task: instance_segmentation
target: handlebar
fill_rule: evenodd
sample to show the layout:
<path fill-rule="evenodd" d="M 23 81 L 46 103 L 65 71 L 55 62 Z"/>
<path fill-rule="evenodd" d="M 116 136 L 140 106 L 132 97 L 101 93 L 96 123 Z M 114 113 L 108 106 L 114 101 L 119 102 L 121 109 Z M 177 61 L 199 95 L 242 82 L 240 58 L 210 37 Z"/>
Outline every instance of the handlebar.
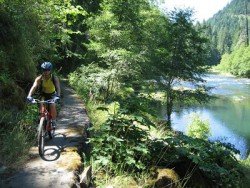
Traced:
<path fill-rule="evenodd" d="M 50 104 L 58 102 L 56 101 L 60 99 L 59 97 L 55 97 L 55 98 L 47 100 L 45 100 L 33 99 L 30 103 L 34 104 L 39 103 L 45 103 Z"/>

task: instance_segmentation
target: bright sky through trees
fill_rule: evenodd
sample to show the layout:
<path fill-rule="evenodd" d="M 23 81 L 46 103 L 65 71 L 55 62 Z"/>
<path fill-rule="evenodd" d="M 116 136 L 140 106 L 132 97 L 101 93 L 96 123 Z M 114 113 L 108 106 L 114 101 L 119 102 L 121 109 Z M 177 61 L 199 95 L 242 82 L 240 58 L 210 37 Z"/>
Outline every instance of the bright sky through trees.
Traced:
<path fill-rule="evenodd" d="M 232 1 L 233 0 L 164 0 L 165 4 L 161 7 L 168 10 L 166 11 L 173 10 L 175 6 L 175 8 L 182 8 L 180 9 L 187 8 L 191 8 L 194 10 L 194 14 L 193 19 L 194 17 L 195 21 L 199 21 L 201 22 L 210 18 L 216 13 L 220 10 L 222 10 L 226 5 Z"/>

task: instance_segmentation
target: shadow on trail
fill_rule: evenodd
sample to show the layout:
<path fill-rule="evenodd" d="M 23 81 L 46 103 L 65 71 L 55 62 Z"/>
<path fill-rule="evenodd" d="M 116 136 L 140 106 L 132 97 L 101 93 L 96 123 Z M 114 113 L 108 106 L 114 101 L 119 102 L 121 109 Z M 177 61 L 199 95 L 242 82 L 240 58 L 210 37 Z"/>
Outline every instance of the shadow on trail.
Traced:
<path fill-rule="evenodd" d="M 53 139 L 46 138 L 45 141 L 45 142 L 44 154 L 39 156 L 43 159 L 45 161 L 55 161 L 60 158 L 61 152 L 63 151 L 64 143 L 66 139 L 66 136 L 63 134 L 55 134 L 53 138 Z"/>
<path fill-rule="evenodd" d="M 62 152 L 64 152 L 67 147 L 70 147 L 75 146 L 75 142 L 77 142 L 77 137 L 68 137 L 64 134 L 60 133 L 58 133 L 54 135 L 53 139 L 51 139 L 47 138 L 45 141 L 44 155 L 40 156 L 44 161 L 55 161 L 59 159 Z"/>
<path fill-rule="evenodd" d="M 41 159 L 43 159 L 45 161 L 57 161 L 55 160 L 59 159 L 60 155 L 60 151 L 54 148 L 48 148 L 50 149 L 45 149 L 44 151 L 44 155 L 39 157 L 41 157 Z"/>

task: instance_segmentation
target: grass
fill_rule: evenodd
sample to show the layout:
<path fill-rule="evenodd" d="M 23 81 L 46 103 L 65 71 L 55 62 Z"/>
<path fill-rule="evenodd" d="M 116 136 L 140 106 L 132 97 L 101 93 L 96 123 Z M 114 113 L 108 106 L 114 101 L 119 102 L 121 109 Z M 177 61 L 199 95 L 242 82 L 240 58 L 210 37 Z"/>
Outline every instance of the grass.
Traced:
<path fill-rule="evenodd" d="M 141 173 L 139 176 L 134 174 L 129 174 L 122 172 L 118 172 L 115 176 L 111 176 L 109 172 L 105 172 L 100 170 L 98 170 L 94 172 L 95 181 L 96 185 L 97 188 L 141 188 L 150 187 L 149 185 L 153 183 L 150 181 L 149 180 L 149 174 L 145 173 Z"/>
<path fill-rule="evenodd" d="M 136 182 L 133 177 L 129 176 L 128 176 L 124 174 L 124 175 L 117 176 L 113 177 L 108 175 L 106 176 L 104 175 L 103 177 L 102 175 L 96 176 L 97 179 L 100 178 L 98 182 L 99 182 L 97 186 L 97 187 L 102 188 L 112 187 L 113 188 L 119 187 L 120 188 L 129 188 L 127 187 L 134 188 L 138 188 L 138 186 Z"/>
<path fill-rule="evenodd" d="M 34 142 L 30 141 L 29 134 L 27 130 L 22 129 L 22 127 L 15 126 L 12 130 L 8 131 L 6 131 L 4 135 L 1 136 L 1 140 L 2 146 L 0 150 L 0 154 L 2 163 L 8 167 L 11 168 L 17 168 L 21 166 L 28 158 L 29 151 L 30 147 L 34 145 Z"/>
<path fill-rule="evenodd" d="M 58 163 L 59 167 L 64 168 L 70 171 L 75 171 L 77 170 L 82 166 L 81 157 L 78 153 L 78 151 L 77 147 L 67 147 L 69 148 L 65 148 L 64 152 L 62 152 L 61 158 L 62 158 L 60 162 Z M 71 160 L 68 160 L 69 159 Z"/>
<path fill-rule="evenodd" d="M 28 106 L 24 111 L 20 112 L 5 111 L 1 111 L 2 118 L 0 121 L 1 126 L 0 133 L 0 145 L 1 143 L 0 152 L 0 163 L 9 168 L 18 168 L 28 159 L 29 155 L 29 150 L 35 143 L 35 133 L 36 129 L 34 125 L 34 122 L 37 117 L 37 110 L 35 106 Z"/>

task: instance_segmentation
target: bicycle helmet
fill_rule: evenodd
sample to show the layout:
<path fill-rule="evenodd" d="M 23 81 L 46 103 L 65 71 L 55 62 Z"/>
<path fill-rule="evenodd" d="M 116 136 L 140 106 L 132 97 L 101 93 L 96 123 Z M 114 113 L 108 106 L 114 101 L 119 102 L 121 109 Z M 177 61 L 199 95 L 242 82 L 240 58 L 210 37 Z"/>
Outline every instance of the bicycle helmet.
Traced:
<path fill-rule="evenodd" d="M 52 68 L 52 64 L 49 62 L 44 62 L 43 64 L 42 62 L 41 68 L 44 70 L 51 70 Z"/>

